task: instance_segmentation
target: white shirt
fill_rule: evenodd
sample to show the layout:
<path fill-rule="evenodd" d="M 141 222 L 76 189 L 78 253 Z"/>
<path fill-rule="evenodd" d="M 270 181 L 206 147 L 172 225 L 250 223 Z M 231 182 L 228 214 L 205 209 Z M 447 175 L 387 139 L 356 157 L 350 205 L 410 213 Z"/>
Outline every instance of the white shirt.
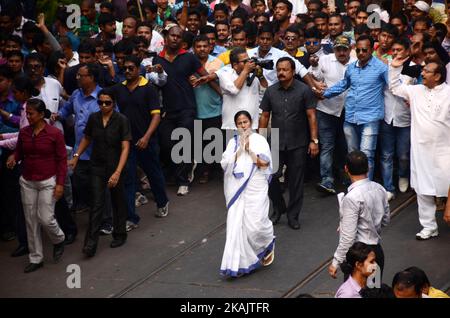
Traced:
<path fill-rule="evenodd" d="M 423 85 L 406 85 L 400 81 L 400 75 L 402 67 L 394 68 L 390 66 L 389 73 L 389 88 L 396 95 L 406 99 L 410 103 L 411 117 L 411 187 L 414 188 L 417 194 L 441 197 L 446 197 L 447 195 L 450 183 L 450 86 L 444 83 L 430 89 Z"/>
<path fill-rule="evenodd" d="M 245 110 L 249 112 L 252 118 L 252 129 L 257 129 L 259 121 L 259 106 L 260 84 L 258 78 L 255 78 L 251 86 L 247 86 L 246 82 L 240 90 L 235 86 L 234 82 L 239 76 L 235 70 L 229 65 L 228 65 L 216 71 L 223 95 L 222 118 L 222 129 L 230 129 L 235 130 L 236 128 L 234 120 L 234 116 L 238 111 Z"/>
<path fill-rule="evenodd" d="M 74 51 L 73 54 L 72 58 L 68 61 L 67 65 L 69 66 L 67 67 L 71 67 L 79 64 L 79 56 L 78 52 Z"/>
<path fill-rule="evenodd" d="M 346 70 L 349 64 L 353 63 L 356 59 L 351 57 L 345 65 L 338 61 L 334 53 L 327 55 L 322 55 L 319 60 L 318 66 L 316 67 L 310 66 L 309 70 L 314 76 L 317 80 L 322 81 L 328 86 L 326 87 L 331 87 L 338 82 L 343 79 Z M 321 100 L 317 103 L 317 107 L 316 109 L 333 116 L 340 117 L 343 109 L 346 95 L 346 92 L 335 97 L 328 99 Z"/>
<path fill-rule="evenodd" d="M 164 46 L 164 39 L 157 31 L 153 30 L 152 31 L 152 37 L 149 49 L 151 51 L 159 53 L 161 52 Z"/>
<path fill-rule="evenodd" d="M 292 4 L 293 6 L 292 15 L 295 16 L 298 14 L 303 14 L 307 13 L 307 8 L 304 0 L 289 0 Z"/>
<path fill-rule="evenodd" d="M 274 66 L 272 70 L 263 69 L 263 74 L 267 81 L 269 86 L 270 86 L 278 82 L 277 74 L 276 69 L 276 64 L 279 59 L 283 57 L 287 57 L 291 58 L 294 62 L 296 66 L 296 74 L 299 74 L 303 78 L 308 72 L 306 69 L 297 59 L 293 58 L 285 51 L 280 50 L 276 48 L 272 47 L 266 55 L 267 56 L 259 56 L 259 45 L 258 47 L 251 49 L 247 51 L 250 58 L 255 57 L 266 60 L 273 60 Z"/>
<path fill-rule="evenodd" d="M 52 113 L 58 112 L 61 101 L 61 96 L 64 90 L 59 81 L 48 77 L 44 77 L 45 84 L 41 87 L 40 94 L 37 98 L 43 100 L 45 104 L 47 109 Z M 62 124 L 58 121 L 53 124 L 53 125 L 62 131 L 63 131 Z"/>

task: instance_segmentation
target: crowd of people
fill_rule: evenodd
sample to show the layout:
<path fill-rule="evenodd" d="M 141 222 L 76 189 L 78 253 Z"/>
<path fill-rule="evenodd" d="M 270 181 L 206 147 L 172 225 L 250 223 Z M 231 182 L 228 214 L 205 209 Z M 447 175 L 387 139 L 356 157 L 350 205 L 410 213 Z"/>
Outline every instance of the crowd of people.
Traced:
<path fill-rule="evenodd" d="M 112 235 L 111 248 L 121 247 L 127 240 L 127 233 L 139 227 L 140 217 L 135 208 L 148 202 L 143 189 L 149 188 L 156 205 L 155 217 L 163 218 L 169 216 L 168 182 L 176 183 L 178 196 L 188 196 L 195 176 L 205 185 L 217 172 L 219 162 L 195 161 L 193 151 L 183 151 L 183 160 L 174 160 L 174 132 L 182 127 L 194 140 L 194 124 L 201 122 L 202 136 L 212 129 L 219 130 L 225 195 L 228 210 L 226 243 L 220 273 L 234 277 L 250 273 L 257 267 L 270 265 L 274 261 L 275 239 L 273 227 L 285 213 L 290 229 L 300 230 L 299 216 L 303 207 L 305 178 L 317 171 L 317 191 L 334 196 L 339 188 L 348 187 L 346 195 L 338 194 L 340 214 L 339 241 L 329 272 L 333 278 L 340 266 L 348 278 L 337 295 L 360 295 L 366 284 L 364 279 L 376 263 L 382 276 L 384 262 L 380 230 L 390 222 L 389 201 L 411 188 L 416 192 L 421 230 L 415 237 L 422 241 L 439 236 L 435 210 L 444 210 L 444 220 L 450 225 L 450 203 L 445 207 L 450 185 L 450 13 L 429 1 L 405 1 L 402 7 L 387 7 L 383 1 L 347 0 L 335 7 L 322 0 L 239 0 L 209 1 L 205 0 L 81 1 L 79 28 L 71 28 L 71 13 L 61 4 L 53 18 L 24 9 L 23 1 L 0 0 L 0 26 L 0 233 L 4 241 L 17 240 L 19 245 L 11 257 L 29 255 L 26 274 L 43 266 L 42 226 L 51 239 L 55 263 L 63 256 L 64 246 L 73 243 L 79 232 L 72 214 L 89 210 L 89 225 L 85 235 L 83 253 L 88 257 L 95 256 L 100 235 Z M 433 293 L 425 274 L 419 268 L 409 268 L 395 276 L 392 288 L 396 297 L 413 291 L 416 296 Z M 272 133 L 271 145 L 277 142 L 279 163 L 274 166 L 269 142 L 259 134 L 266 129 Z M 227 131 L 233 131 L 231 140 L 224 140 Z M 287 202 L 283 195 L 286 188 L 290 196 Z M 204 150 L 208 146 L 201 137 Z M 269 216 L 270 202 L 274 210 Z"/>

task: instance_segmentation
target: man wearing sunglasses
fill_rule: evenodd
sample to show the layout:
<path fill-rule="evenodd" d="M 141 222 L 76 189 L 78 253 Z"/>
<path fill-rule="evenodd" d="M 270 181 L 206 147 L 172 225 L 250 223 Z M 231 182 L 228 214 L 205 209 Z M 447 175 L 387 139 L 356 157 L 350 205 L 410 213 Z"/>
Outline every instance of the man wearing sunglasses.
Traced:
<path fill-rule="evenodd" d="M 373 180 L 374 160 L 380 120 L 384 118 L 384 89 L 388 82 L 388 66 L 378 59 L 372 56 L 373 52 L 373 38 L 363 35 L 358 38 L 356 45 L 356 52 L 358 60 L 348 66 L 343 79 L 333 86 L 324 91 L 323 98 L 331 98 L 337 96 L 348 90 L 344 105 L 345 109 L 345 113 L 344 132 L 349 152 L 357 150 L 361 150 L 367 155 L 369 163 L 369 178 Z"/>

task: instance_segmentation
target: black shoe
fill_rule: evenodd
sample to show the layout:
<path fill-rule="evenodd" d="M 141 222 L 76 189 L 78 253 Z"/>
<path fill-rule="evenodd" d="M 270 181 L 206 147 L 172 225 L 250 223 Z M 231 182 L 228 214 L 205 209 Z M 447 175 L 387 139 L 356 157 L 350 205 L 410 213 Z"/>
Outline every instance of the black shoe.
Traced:
<path fill-rule="evenodd" d="M 11 241 L 15 239 L 16 238 L 16 234 L 13 232 L 7 232 L 2 234 L 2 240 L 5 241 Z"/>
<path fill-rule="evenodd" d="M 84 246 L 82 252 L 88 257 L 93 257 L 96 253 L 96 247 L 94 247 Z"/>
<path fill-rule="evenodd" d="M 58 263 L 60 260 L 64 252 L 64 241 L 62 242 L 54 245 L 53 253 L 53 257 L 54 263 Z"/>
<path fill-rule="evenodd" d="M 110 247 L 112 248 L 116 248 L 122 246 L 124 243 L 125 245 L 126 240 L 124 239 L 115 239 L 111 242 Z"/>
<path fill-rule="evenodd" d="M 30 253 L 29 252 L 28 247 L 21 245 L 19 245 L 18 248 L 11 253 L 11 257 L 17 257 L 25 255 Z"/>
<path fill-rule="evenodd" d="M 281 217 L 281 212 L 280 214 L 279 210 L 275 209 L 274 210 L 271 216 L 270 217 L 271 222 L 272 220 L 273 225 L 276 225 L 279 221 Z"/>
<path fill-rule="evenodd" d="M 76 238 L 76 234 L 67 234 L 64 242 L 66 244 L 64 245 L 69 245 L 73 243 L 74 242 Z"/>
<path fill-rule="evenodd" d="M 300 225 L 298 221 L 296 220 L 288 220 L 288 223 L 289 227 L 290 227 L 295 230 L 296 230 L 300 229 Z"/>
<path fill-rule="evenodd" d="M 43 267 L 43 262 L 39 263 L 31 263 L 26 266 L 24 270 L 24 273 L 29 273 L 35 271 L 40 268 Z"/>

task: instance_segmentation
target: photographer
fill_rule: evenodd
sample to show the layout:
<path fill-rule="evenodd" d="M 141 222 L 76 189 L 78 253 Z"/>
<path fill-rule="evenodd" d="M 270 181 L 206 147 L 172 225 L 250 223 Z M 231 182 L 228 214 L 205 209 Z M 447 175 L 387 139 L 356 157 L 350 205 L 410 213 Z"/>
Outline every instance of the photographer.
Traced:
<path fill-rule="evenodd" d="M 255 61 L 249 58 L 246 50 L 240 46 L 231 51 L 230 58 L 231 65 L 226 66 L 220 69 L 215 73 L 199 78 L 193 86 L 197 86 L 203 83 L 211 81 L 218 78 L 223 95 L 222 118 L 222 129 L 236 129 L 234 121 L 234 116 L 238 111 L 245 110 L 249 112 L 254 119 L 252 122 L 252 129 L 258 128 L 259 108 L 259 98 L 262 87 L 267 89 L 267 81 L 263 75 L 262 67 L 256 65 Z"/>
<path fill-rule="evenodd" d="M 272 60 L 275 66 L 279 58 L 286 57 L 290 57 L 289 53 L 280 50 L 272 46 L 274 42 L 274 36 L 272 24 L 266 23 L 259 29 L 257 41 L 258 47 L 255 48 L 248 51 L 248 55 L 252 58 L 262 59 L 267 60 Z M 308 72 L 304 66 L 296 60 L 294 60 L 295 64 L 295 74 L 300 75 L 303 80 L 311 87 L 319 88 L 320 84 L 316 82 Z M 278 82 L 277 71 L 273 68 L 271 69 L 263 69 L 264 76 L 267 80 L 269 86 L 270 86 Z"/>

